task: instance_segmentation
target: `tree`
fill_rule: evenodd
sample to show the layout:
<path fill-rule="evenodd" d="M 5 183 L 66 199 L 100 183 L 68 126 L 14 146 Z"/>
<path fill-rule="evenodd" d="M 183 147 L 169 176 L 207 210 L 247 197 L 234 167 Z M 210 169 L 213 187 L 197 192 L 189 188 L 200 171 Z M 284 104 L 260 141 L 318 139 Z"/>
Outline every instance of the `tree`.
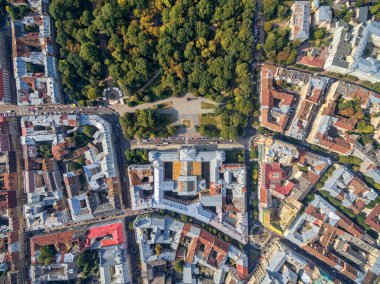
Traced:
<path fill-rule="evenodd" d="M 380 92 L 380 82 L 375 82 L 377 83 L 373 83 L 372 87 L 374 91 L 378 92 L 379 94 Z M 380 8 L 380 5 L 379 6 Z"/>
<path fill-rule="evenodd" d="M 215 138 L 220 137 L 220 130 L 214 125 L 201 125 L 197 127 L 197 132 L 201 134 L 202 136 L 206 137 Z"/>
<path fill-rule="evenodd" d="M 340 156 L 339 158 L 339 162 L 345 164 L 358 165 L 362 164 L 363 161 L 360 158 L 352 156 Z"/>
<path fill-rule="evenodd" d="M 120 117 L 120 124 L 123 130 L 124 134 L 127 139 L 131 139 L 135 137 L 140 138 L 148 138 L 168 136 L 168 129 L 169 121 L 159 116 L 157 112 L 151 109 L 141 109 L 143 110 L 138 110 L 134 113 L 125 113 L 124 116 Z"/>
<path fill-rule="evenodd" d="M 370 134 L 363 134 L 361 137 L 361 142 L 365 145 L 370 144 L 372 145 L 374 141 L 371 137 Z"/>
<path fill-rule="evenodd" d="M 129 222 L 128 225 L 128 229 L 132 231 L 134 230 L 134 227 L 133 222 Z"/>
<path fill-rule="evenodd" d="M 276 46 L 276 34 L 271 32 L 270 32 L 267 37 L 264 46 L 264 50 L 267 54 L 268 53 L 271 51 L 275 50 Z"/>
<path fill-rule="evenodd" d="M 89 144 L 93 139 L 93 137 L 88 136 L 84 133 L 79 131 L 75 131 L 74 134 L 73 140 L 75 145 L 79 148 L 81 148 Z"/>
<path fill-rule="evenodd" d="M 96 63 L 99 59 L 99 52 L 98 48 L 96 44 L 92 42 L 86 42 L 88 43 L 84 43 L 81 47 L 79 55 L 86 61 L 92 64 Z"/>
<path fill-rule="evenodd" d="M 181 273 L 183 272 L 184 262 L 183 260 L 178 260 L 174 262 L 174 267 L 175 271 Z"/>
<path fill-rule="evenodd" d="M 52 146 L 49 144 L 43 144 L 39 146 L 38 149 L 39 154 L 44 158 L 52 158 L 53 156 L 52 150 Z"/>
<path fill-rule="evenodd" d="M 253 45 L 253 14 L 256 6 L 254 1 L 240 1 L 236 0 L 220 1 L 199 0 L 195 1 L 157 1 L 149 0 L 139 1 L 135 0 L 97 1 L 95 6 L 91 1 L 67 0 L 51 0 L 50 11 L 56 26 L 60 58 L 58 68 L 61 74 L 64 93 L 75 102 L 97 99 L 102 91 L 99 83 L 104 81 L 103 75 L 109 74 L 109 78 L 134 100 L 130 104 L 157 100 L 162 97 L 177 96 L 190 91 L 202 96 L 206 96 L 222 103 L 228 101 L 237 114 L 232 124 L 222 124 L 222 126 L 237 126 L 240 130 L 246 125 L 254 109 L 252 105 L 254 98 L 249 68 L 238 69 L 237 65 L 250 66 L 254 51 L 246 46 Z M 164 136 L 168 132 L 164 120 L 148 127 L 142 125 L 134 126 L 138 115 L 131 115 L 131 120 L 123 129 L 127 138 L 146 138 Z M 159 76 L 141 92 L 142 87 L 156 74 L 157 70 L 161 70 Z M 216 136 L 217 130 L 207 128 L 207 133 Z M 272 8 L 277 6 L 279 0 L 270 0 Z"/>
<path fill-rule="evenodd" d="M 46 245 L 48 246 L 43 246 L 39 251 L 38 257 L 37 258 L 38 262 L 44 264 L 44 265 L 48 265 L 54 261 L 55 254 L 57 253 L 56 249 L 55 249 L 54 245 Z"/>
<path fill-rule="evenodd" d="M 160 256 L 162 252 L 162 246 L 160 244 L 156 244 L 155 249 L 156 255 Z"/>
<path fill-rule="evenodd" d="M 90 86 L 86 86 L 84 90 L 85 93 L 87 98 L 91 100 L 97 100 L 101 95 L 100 89 L 96 87 L 93 87 L 89 85 Z"/>
<path fill-rule="evenodd" d="M 272 30 L 273 26 L 274 25 L 270 22 L 265 22 L 263 26 L 264 30 L 268 33 Z"/>
<path fill-rule="evenodd" d="M 253 147 L 250 149 L 250 158 L 253 159 L 257 159 L 258 156 L 257 149 Z"/>
<path fill-rule="evenodd" d="M 372 133 L 374 129 L 374 127 L 370 124 L 363 120 L 360 120 L 357 125 L 356 128 L 358 132 L 365 133 Z"/>
<path fill-rule="evenodd" d="M 360 7 L 364 5 L 364 0 L 357 0 L 355 1 L 356 7 Z"/>
<path fill-rule="evenodd" d="M 223 139 L 236 140 L 238 136 L 238 131 L 236 127 L 224 127 L 221 132 L 221 135 Z"/>
<path fill-rule="evenodd" d="M 44 70 L 44 65 L 34 64 L 30 62 L 27 62 L 26 65 L 27 72 L 32 73 L 42 73 L 46 70 Z"/>
<path fill-rule="evenodd" d="M 183 223 L 188 223 L 189 220 L 187 219 L 189 219 L 187 215 L 182 214 L 181 213 L 180 218 Z"/>
<path fill-rule="evenodd" d="M 286 65 L 291 65 L 295 63 L 296 63 L 297 55 L 297 50 L 292 49 L 289 55 L 289 56 L 286 61 Z"/>
<path fill-rule="evenodd" d="M 253 169 L 252 172 L 252 179 L 255 183 L 256 182 L 258 181 L 259 173 L 258 168 L 257 167 Z"/>
<path fill-rule="evenodd" d="M 313 201 L 315 197 L 315 195 L 311 193 L 309 193 L 306 197 L 305 199 L 307 203 L 309 203 Z"/>
<path fill-rule="evenodd" d="M 210 18 L 211 15 L 213 11 L 213 7 L 212 6 L 209 2 L 210 1 L 204 0 L 200 0 L 198 4 L 196 5 L 197 11 L 199 14 L 201 18 L 205 19 Z"/>
<path fill-rule="evenodd" d="M 273 19 L 273 18 L 276 14 L 276 8 L 278 7 L 279 3 L 279 1 L 277 0 L 264 0 L 263 3 L 263 9 L 264 15 L 267 20 Z"/>
<path fill-rule="evenodd" d="M 12 19 L 13 20 L 20 20 L 30 12 L 30 9 L 28 5 L 7 5 L 6 8 L 7 14 L 8 12 Z"/>
<path fill-rule="evenodd" d="M 287 6 L 283 5 L 279 5 L 277 9 L 277 17 L 280 19 L 286 19 L 286 16 L 287 18 L 289 12 L 289 8 Z"/>
<path fill-rule="evenodd" d="M 312 34 L 312 38 L 315 39 L 321 39 L 325 37 L 327 33 L 326 29 L 324 28 L 318 28 L 314 30 L 313 30 Z"/>
<path fill-rule="evenodd" d="M 78 255 L 78 256 L 75 261 L 76 266 L 81 268 L 83 272 L 83 277 L 86 278 L 89 276 L 90 272 L 96 272 L 98 269 L 99 265 L 98 254 L 96 250 L 92 251 L 93 250 L 85 250 L 85 251 Z"/>
<path fill-rule="evenodd" d="M 82 168 L 85 164 L 85 160 L 81 155 L 80 157 L 73 161 L 69 163 L 68 164 L 68 171 L 74 171 Z"/>
<path fill-rule="evenodd" d="M 148 161 L 148 150 L 144 149 L 137 149 L 131 150 L 133 149 L 129 149 L 125 151 L 125 156 L 128 164 L 136 164 L 147 163 Z"/>
<path fill-rule="evenodd" d="M 97 131 L 96 127 L 95 127 L 91 125 L 86 125 L 82 127 L 82 131 L 85 135 L 89 137 L 93 137 L 96 131 Z"/>

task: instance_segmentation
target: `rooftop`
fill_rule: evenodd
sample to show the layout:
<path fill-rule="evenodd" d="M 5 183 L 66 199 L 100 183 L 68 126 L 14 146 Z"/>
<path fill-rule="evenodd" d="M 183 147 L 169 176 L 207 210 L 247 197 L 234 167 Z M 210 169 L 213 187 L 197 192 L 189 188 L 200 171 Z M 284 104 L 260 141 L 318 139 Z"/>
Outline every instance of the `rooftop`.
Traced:
<path fill-rule="evenodd" d="M 311 6 L 310 1 L 295 1 L 291 8 L 292 10 L 292 16 L 290 20 L 291 33 L 290 38 L 292 40 L 300 40 L 301 42 L 308 39 L 309 38 L 310 20 Z"/>
<path fill-rule="evenodd" d="M 177 151 L 152 151 L 148 154 L 151 165 L 132 165 L 128 167 L 132 205 L 133 210 L 151 208 L 166 209 L 190 216 L 211 224 L 221 230 L 230 234 L 239 241 L 246 242 L 247 234 L 247 221 L 245 201 L 246 184 L 244 164 L 224 164 L 225 153 L 221 151 L 199 151 L 195 148 L 184 147 Z"/>
<path fill-rule="evenodd" d="M 294 99 L 293 95 L 287 93 L 281 92 L 275 90 L 273 84 L 273 78 L 276 68 L 265 64 L 262 68 L 261 87 L 261 122 L 265 127 L 274 131 L 280 132 L 284 131 L 288 121 L 289 117 L 289 111 L 291 106 Z"/>

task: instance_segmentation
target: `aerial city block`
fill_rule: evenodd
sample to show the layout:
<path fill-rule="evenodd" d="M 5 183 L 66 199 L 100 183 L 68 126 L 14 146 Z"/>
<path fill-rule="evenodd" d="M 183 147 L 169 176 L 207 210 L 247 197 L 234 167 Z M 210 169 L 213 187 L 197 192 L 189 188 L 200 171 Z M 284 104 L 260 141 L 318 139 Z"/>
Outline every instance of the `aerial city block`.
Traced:
<path fill-rule="evenodd" d="M 379 284 L 380 277 L 380 0 L 371 0 L 0 0 L 0 284 L 88 283 L 107 284 Z"/>

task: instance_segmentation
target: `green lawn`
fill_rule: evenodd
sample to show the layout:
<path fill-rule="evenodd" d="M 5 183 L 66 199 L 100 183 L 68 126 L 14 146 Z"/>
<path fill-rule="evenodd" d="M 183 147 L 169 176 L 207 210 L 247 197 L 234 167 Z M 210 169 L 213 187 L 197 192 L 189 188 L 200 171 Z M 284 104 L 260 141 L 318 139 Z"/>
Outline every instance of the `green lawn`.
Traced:
<path fill-rule="evenodd" d="M 202 102 L 201 103 L 201 109 L 215 109 L 217 105 L 212 103 Z"/>
<path fill-rule="evenodd" d="M 165 102 L 167 103 L 163 103 L 156 105 L 157 110 L 158 109 L 169 109 L 173 108 L 173 102 Z"/>
<path fill-rule="evenodd" d="M 214 125 L 220 129 L 221 125 L 221 116 L 215 116 L 211 114 L 203 114 L 201 115 L 200 116 L 200 125 Z"/>

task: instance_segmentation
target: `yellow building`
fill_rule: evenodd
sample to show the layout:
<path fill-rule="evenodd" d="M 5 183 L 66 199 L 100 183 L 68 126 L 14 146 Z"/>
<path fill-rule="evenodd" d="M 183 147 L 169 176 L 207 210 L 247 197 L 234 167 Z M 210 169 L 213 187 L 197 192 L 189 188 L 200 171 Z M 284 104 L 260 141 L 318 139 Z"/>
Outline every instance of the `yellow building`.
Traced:
<path fill-rule="evenodd" d="M 281 207 L 280 207 L 278 216 L 280 220 L 280 225 L 283 230 L 284 230 L 289 226 L 303 206 L 300 202 L 296 200 L 291 198 L 287 198 L 284 203 L 282 203 Z"/>

